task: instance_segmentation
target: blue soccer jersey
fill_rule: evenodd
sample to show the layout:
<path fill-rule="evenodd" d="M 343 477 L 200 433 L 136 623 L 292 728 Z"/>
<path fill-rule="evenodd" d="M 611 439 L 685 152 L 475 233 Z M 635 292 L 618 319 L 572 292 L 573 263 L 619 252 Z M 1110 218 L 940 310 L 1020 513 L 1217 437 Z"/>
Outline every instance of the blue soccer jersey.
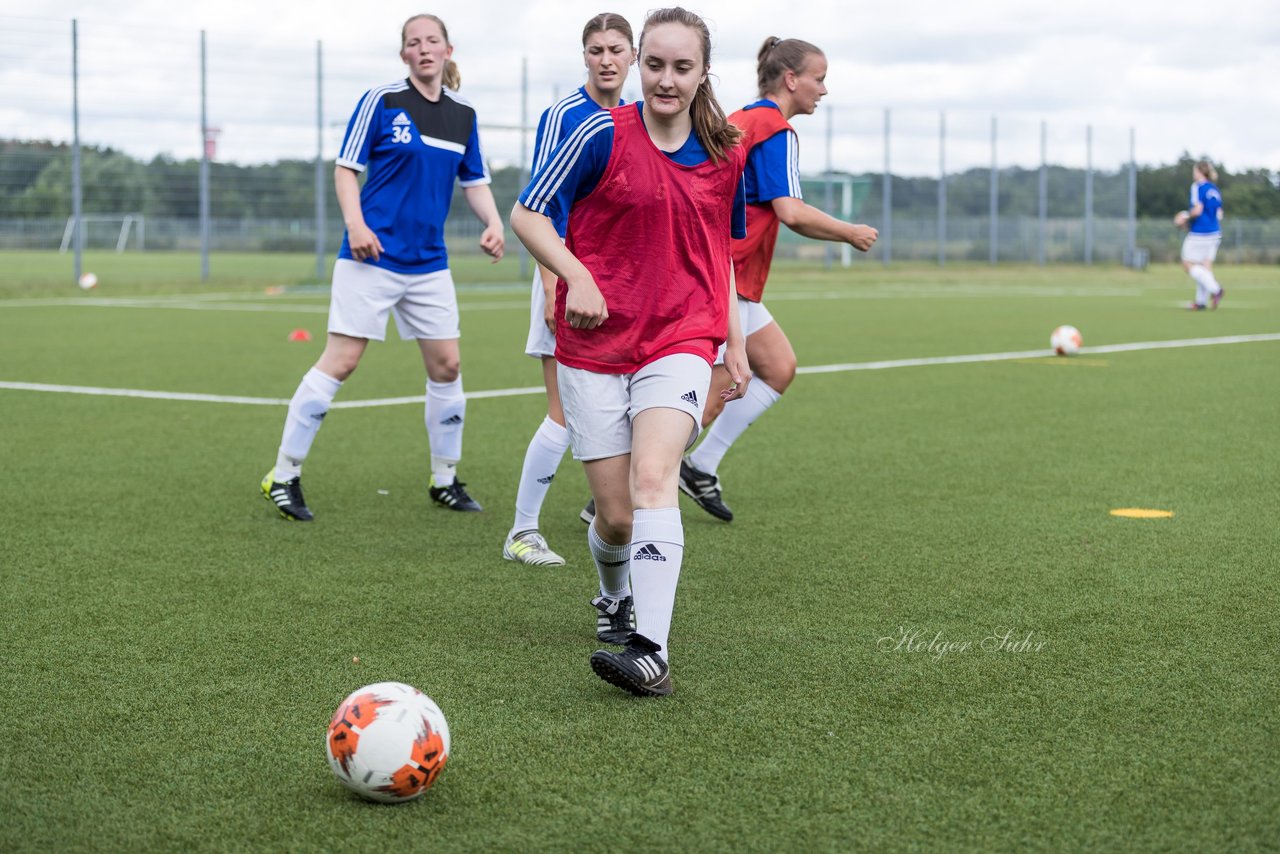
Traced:
<path fill-rule="evenodd" d="M 1196 234 L 1218 234 L 1221 229 L 1220 223 L 1222 204 L 1221 194 L 1216 185 L 1210 182 L 1192 184 L 1190 192 L 1190 207 L 1194 208 L 1197 204 L 1203 206 L 1201 214 L 1190 223 L 1190 232 Z"/>
<path fill-rule="evenodd" d="M 567 222 L 574 204 L 592 192 L 605 172 L 612 153 L 614 126 L 612 115 L 605 109 L 587 117 L 572 133 L 553 149 L 547 160 L 535 174 L 519 198 L 520 203 L 533 212 L 548 216 L 554 222 Z M 696 133 L 691 133 L 676 152 L 662 152 L 671 160 L 683 166 L 696 166 L 708 161 L 709 155 L 698 139 Z M 731 220 L 732 237 L 739 239 L 746 237 L 745 187 L 740 181 Z M 642 101 L 633 106 L 643 116 Z"/>
<path fill-rule="evenodd" d="M 784 129 L 755 146 L 749 153 L 744 177 L 747 204 L 764 204 L 781 197 L 802 198 L 798 160 L 798 140 L 793 130 Z M 746 106 L 743 110 L 762 109 L 779 109 L 776 103 L 768 99 L 761 99 Z"/>
<path fill-rule="evenodd" d="M 445 88 L 438 101 L 431 102 L 405 79 L 396 83 L 370 90 L 362 97 L 348 125 L 337 164 L 366 174 L 360 197 L 364 221 L 382 243 L 383 251 L 376 265 L 398 273 L 427 273 L 447 269 L 448 261 L 444 238 L 444 224 L 450 208 L 455 179 L 465 187 L 489 184 L 490 177 L 480 146 L 475 110 L 465 99 Z M 345 234 L 338 258 L 352 259 L 348 238 Z"/>
<path fill-rule="evenodd" d="M 584 86 L 579 88 L 544 111 L 540 119 L 535 140 L 532 174 L 536 174 L 544 165 L 557 145 L 583 122 L 603 108 L 592 99 Z M 567 227 L 567 217 L 552 220 L 559 236 L 564 237 Z"/>

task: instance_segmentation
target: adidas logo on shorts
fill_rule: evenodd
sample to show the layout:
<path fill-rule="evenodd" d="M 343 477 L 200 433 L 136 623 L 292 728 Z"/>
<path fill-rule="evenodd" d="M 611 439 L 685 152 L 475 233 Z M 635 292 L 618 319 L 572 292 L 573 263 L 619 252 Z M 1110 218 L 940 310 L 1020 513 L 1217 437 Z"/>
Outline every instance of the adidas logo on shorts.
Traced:
<path fill-rule="evenodd" d="M 648 544 L 638 550 L 632 555 L 632 560 L 640 560 L 667 561 L 667 557 L 663 555 L 653 544 Z"/>
<path fill-rule="evenodd" d="M 695 407 L 699 406 L 696 391 L 692 390 L 682 395 L 681 394 L 681 399 L 695 406 Z"/>

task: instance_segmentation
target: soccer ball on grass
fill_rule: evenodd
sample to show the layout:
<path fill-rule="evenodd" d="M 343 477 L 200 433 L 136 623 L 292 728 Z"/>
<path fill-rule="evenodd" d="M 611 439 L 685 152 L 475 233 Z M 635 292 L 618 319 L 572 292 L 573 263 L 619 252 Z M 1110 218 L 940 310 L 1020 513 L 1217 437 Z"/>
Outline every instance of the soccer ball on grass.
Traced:
<path fill-rule="evenodd" d="M 360 688 L 345 699 L 334 714 L 326 737 L 326 753 L 331 769 L 340 782 L 363 798 L 388 803 L 404 802 L 419 797 L 433 784 L 446 763 L 450 750 L 450 734 L 444 715 L 430 698 L 411 686 L 396 682 L 382 682 Z"/>
<path fill-rule="evenodd" d="M 1082 345 L 1082 336 L 1078 329 L 1069 325 L 1063 325 L 1054 329 L 1051 335 L 1050 342 L 1051 347 L 1057 355 L 1062 356 L 1073 355 L 1079 352 Z"/>

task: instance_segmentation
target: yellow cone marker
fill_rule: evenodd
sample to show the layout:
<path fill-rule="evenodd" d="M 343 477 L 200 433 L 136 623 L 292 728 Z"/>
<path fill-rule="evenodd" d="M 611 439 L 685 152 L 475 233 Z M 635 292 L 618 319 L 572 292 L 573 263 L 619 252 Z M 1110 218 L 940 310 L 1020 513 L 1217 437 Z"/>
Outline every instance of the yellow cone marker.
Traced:
<path fill-rule="evenodd" d="M 1170 518 L 1174 516 L 1173 511 L 1151 509 L 1135 508 L 1119 508 L 1110 511 L 1110 515 L 1125 518 L 1147 519 L 1162 518 Z"/>

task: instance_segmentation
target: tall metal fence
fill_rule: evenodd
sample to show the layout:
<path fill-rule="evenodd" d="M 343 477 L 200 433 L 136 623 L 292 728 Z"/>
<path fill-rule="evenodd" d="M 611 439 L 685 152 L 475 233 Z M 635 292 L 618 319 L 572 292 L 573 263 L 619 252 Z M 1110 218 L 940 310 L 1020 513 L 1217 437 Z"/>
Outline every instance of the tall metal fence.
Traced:
<path fill-rule="evenodd" d="M 219 34 L 0 15 L 0 249 L 61 249 L 79 274 L 79 252 L 86 246 L 124 251 L 199 250 L 205 275 L 221 251 L 313 251 L 321 279 L 343 233 L 332 185 L 333 164 L 351 109 L 367 87 L 404 76 L 393 43 L 368 46 L 303 42 L 303 49 L 256 43 L 251 33 Z M 1138 129 L 1099 124 L 1050 124 L 1022 114 L 996 115 L 974 111 L 883 110 L 841 102 L 837 93 L 825 100 L 814 117 L 797 117 L 806 200 L 841 216 L 878 226 L 882 239 L 866 257 L 800 239 L 781 241 L 781 254 L 844 263 L 934 262 L 1127 263 L 1175 259 L 1180 238 L 1166 215 L 1140 219 L 1136 210 Z M 526 177 L 536 119 L 544 107 L 580 83 L 580 66 L 511 57 L 509 67 L 463 66 L 463 94 L 476 105 L 500 209 L 508 210 Z M 1227 219 L 1222 257 L 1227 262 L 1280 261 L 1280 222 Z M 753 99 L 754 58 L 721 59 L 719 97 L 729 107 Z M 456 198 L 451 251 L 472 251 L 479 228 Z M 624 92 L 629 100 L 639 96 L 635 75 Z"/>

